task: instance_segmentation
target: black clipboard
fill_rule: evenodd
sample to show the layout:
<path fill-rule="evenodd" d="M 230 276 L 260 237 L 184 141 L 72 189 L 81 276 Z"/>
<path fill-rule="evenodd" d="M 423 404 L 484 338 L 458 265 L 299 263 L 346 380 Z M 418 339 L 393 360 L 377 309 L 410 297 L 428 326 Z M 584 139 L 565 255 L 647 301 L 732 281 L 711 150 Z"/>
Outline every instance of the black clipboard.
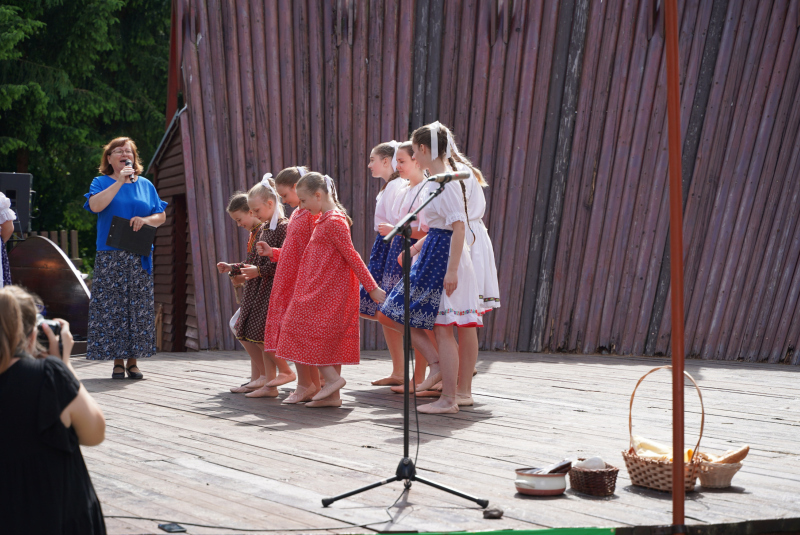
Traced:
<path fill-rule="evenodd" d="M 108 235 L 106 245 L 142 256 L 150 256 L 156 233 L 156 227 L 147 224 L 143 225 L 139 231 L 134 231 L 130 224 L 130 220 L 117 216 L 113 216 Z"/>

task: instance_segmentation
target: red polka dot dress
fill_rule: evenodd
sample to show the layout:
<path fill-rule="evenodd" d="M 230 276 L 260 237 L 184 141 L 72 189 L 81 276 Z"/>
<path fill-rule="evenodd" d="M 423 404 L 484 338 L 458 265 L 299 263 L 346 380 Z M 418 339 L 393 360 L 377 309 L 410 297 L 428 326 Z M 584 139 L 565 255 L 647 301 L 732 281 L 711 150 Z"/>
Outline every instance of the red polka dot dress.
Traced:
<path fill-rule="evenodd" d="M 313 232 L 315 223 L 318 217 L 312 214 L 306 209 L 296 208 L 291 215 L 282 248 L 273 248 L 272 262 L 277 262 L 270 302 L 264 333 L 264 347 L 267 352 L 276 352 L 281 329 L 281 324 L 285 313 L 293 297 L 298 270 L 304 252 Z"/>
<path fill-rule="evenodd" d="M 277 354 L 281 358 L 306 365 L 325 366 L 344 364 L 358 364 L 360 360 L 359 303 L 359 281 L 368 292 L 378 287 L 360 256 L 352 245 L 350 230 L 345 215 L 336 210 L 330 210 L 320 216 L 299 268 L 294 295 L 283 320 Z"/>

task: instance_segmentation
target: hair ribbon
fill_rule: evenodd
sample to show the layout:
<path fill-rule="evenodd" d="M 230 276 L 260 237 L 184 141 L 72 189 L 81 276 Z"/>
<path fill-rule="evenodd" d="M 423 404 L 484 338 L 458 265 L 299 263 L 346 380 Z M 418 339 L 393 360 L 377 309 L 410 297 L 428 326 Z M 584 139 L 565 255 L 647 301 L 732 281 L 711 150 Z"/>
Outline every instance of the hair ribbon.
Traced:
<path fill-rule="evenodd" d="M 280 197 L 277 192 L 271 184 L 270 179 L 272 178 L 272 174 L 268 172 L 264 174 L 260 183 L 262 185 L 268 189 L 275 197 L 276 206 L 272 217 L 270 221 L 270 230 L 276 230 L 279 218 L 279 213 L 277 203 L 281 202 L 280 201 Z"/>

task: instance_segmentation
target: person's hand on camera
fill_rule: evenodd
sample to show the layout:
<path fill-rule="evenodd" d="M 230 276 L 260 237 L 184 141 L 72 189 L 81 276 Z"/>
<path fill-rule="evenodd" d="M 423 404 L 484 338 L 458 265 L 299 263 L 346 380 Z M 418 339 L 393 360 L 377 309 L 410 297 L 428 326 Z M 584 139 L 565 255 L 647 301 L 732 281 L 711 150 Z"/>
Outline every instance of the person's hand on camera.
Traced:
<path fill-rule="evenodd" d="M 43 321 L 40 325 L 41 330 L 44 332 L 48 340 L 47 354 L 55 357 L 61 358 L 59 351 L 59 338 L 55 335 L 53 331 L 47 323 Z"/>
<path fill-rule="evenodd" d="M 74 344 L 74 339 L 71 333 L 69 323 L 63 319 L 58 318 L 54 319 L 61 325 L 60 337 L 62 346 L 62 353 L 60 356 L 65 363 L 69 365 L 69 360 Z"/>

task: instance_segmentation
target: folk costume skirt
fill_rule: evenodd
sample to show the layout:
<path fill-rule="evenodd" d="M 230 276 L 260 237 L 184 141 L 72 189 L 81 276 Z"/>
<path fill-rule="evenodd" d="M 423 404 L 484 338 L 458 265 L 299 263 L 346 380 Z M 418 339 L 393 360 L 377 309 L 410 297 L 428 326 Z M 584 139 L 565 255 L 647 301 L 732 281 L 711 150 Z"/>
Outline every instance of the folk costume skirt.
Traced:
<path fill-rule="evenodd" d="M 384 243 L 382 235 L 378 234 L 376 238 L 371 251 L 368 265 L 368 269 L 374 280 L 379 284 L 381 283 L 391 244 Z M 360 286 L 359 312 L 364 315 L 375 316 L 379 306 L 379 304 L 372 300 L 367 292 Z"/>
<path fill-rule="evenodd" d="M 478 305 L 481 315 L 493 309 L 500 307 L 499 288 L 498 278 L 493 247 L 489 234 L 482 219 L 470 221 L 470 225 L 466 232 L 467 240 L 470 244 L 470 254 L 474 269 L 478 287 L 479 300 Z"/>
<path fill-rule="evenodd" d="M 142 257 L 126 251 L 97 251 L 89 312 L 87 352 L 87 360 L 137 359 L 150 357 L 156 352 L 155 341 L 155 321 L 153 276 L 142 269 Z"/>
<path fill-rule="evenodd" d="M 421 250 L 412 266 L 410 274 L 410 325 L 415 328 L 432 330 L 436 322 L 443 293 L 443 283 L 448 264 L 452 231 L 443 229 L 431 228 L 428 233 Z M 404 324 L 404 303 L 405 287 L 401 278 L 388 295 L 381 309 L 382 313 L 397 323 Z"/>

